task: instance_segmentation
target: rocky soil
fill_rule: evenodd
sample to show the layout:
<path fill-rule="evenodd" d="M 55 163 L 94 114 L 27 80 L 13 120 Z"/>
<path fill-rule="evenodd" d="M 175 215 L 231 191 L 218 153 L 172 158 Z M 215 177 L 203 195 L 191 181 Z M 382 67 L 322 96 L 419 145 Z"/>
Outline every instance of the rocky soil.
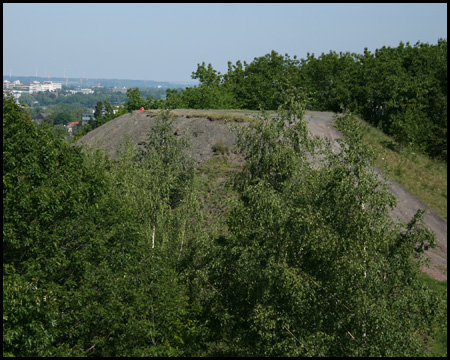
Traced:
<path fill-rule="evenodd" d="M 397 206 L 391 213 L 392 217 L 406 224 L 412 217 L 418 209 L 428 209 L 424 216 L 426 225 L 432 229 L 437 235 L 438 246 L 428 251 L 427 255 L 430 259 L 430 268 L 423 268 L 422 270 L 437 280 L 447 280 L 447 222 L 438 214 L 413 194 L 391 179 L 390 191 L 399 199 Z M 188 110 L 175 110 L 176 119 L 173 125 L 177 135 L 188 137 L 191 145 L 187 152 L 200 163 L 206 161 L 214 155 L 213 146 L 218 142 L 223 142 L 231 151 L 234 147 L 236 136 L 229 128 L 224 120 L 210 120 L 207 116 L 203 117 L 199 116 L 197 111 L 195 117 L 191 115 L 192 111 Z M 80 139 L 78 143 L 102 148 L 106 150 L 114 157 L 118 147 L 128 135 L 132 142 L 138 145 L 145 141 L 155 122 L 154 112 L 146 111 L 137 111 L 112 120 L 100 127 L 90 132 Z M 343 136 L 332 124 L 334 114 L 330 112 L 306 112 L 305 119 L 312 134 L 329 140 L 337 151 L 340 147 L 335 140 Z M 231 160 L 238 160 L 239 156 L 231 154 Z M 377 168 L 379 176 L 384 176 Z M 238 123 L 244 127 L 248 124 Z"/>
<path fill-rule="evenodd" d="M 225 120 L 210 120 L 206 117 L 192 117 L 187 114 L 182 114 L 181 110 L 176 112 L 177 116 L 174 125 L 175 133 L 180 136 L 186 136 L 189 140 L 190 146 L 187 152 L 200 163 L 204 162 L 214 155 L 213 147 L 217 142 L 221 142 L 232 150 L 236 139 L 235 135 L 226 124 Z M 130 137 L 133 143 L 139 145 L 147 139 L 152 127 L 155 123 L 155 116 L 146 111 L 139 112 L 135 112 L 121 116 L 110 121 L 100 127 L 90 132 L 77 141 L 81 144 L 95 145 L 106 150 L 114 157 L 120 144 L 124 142 L 127 137 Z"/>

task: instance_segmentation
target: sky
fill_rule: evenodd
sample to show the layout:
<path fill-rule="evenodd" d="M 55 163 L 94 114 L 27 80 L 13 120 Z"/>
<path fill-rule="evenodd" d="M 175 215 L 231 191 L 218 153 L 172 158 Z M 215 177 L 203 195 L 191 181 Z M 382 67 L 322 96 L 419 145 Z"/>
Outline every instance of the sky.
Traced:
<path fill-rule="evenodd" d="M 234 64 L 238 61 L 250 63 L 257 57 L 262 57 L 273 50 L 282 55 L 287 54 L 291 57 L 306 58 L 308 53 L 318 56 L 329 51 L 363 53 L 365 48 L 372 52 L 384 46 L 397 47 L 400 42 L 414 44 L 418 42 L 436 44 L 439 38 L 447 39 L 447 3 L 358 4 L 252 3 L 166 3 L 162 4 L 118 3 L 66 3 L 62 4 L 48 3 L 3 3 L 3 75 L 55 77 L 149 80 L 165 82 L 192 82 L 191 76 L 200 63 L 212 64 L 213 68 L 223 73 L 227 72 L 229 60 Z"/>

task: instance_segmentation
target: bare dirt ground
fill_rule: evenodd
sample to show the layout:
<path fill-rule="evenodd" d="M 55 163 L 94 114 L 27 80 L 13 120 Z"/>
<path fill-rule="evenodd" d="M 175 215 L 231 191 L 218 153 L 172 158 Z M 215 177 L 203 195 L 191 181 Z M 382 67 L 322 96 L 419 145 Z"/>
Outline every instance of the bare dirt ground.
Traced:
<path fill-rule="evenodd" d="M 430 267 L 421 269 L 433 278 L 441 281 L 447 279 L 447 222 L 438 214 L 414 195 L 393 180 L 390 180 L 390 190 L 398 199 L 398 203 L 391 213 L 393 218 L 405 224 L 409 222 L 419 208 L 427 210 L 424 216 L 425 224 L 436 233 L 438 246 L 429 250 L 426 254 L 430 260 Z M 191 147 L 186 151 L 200 163 L 204 162 L 214 155 L 213 146 L 220 141 L 232 150 L 236 139 L 235 135 L 223 120 L 211 120 L 206 117 L 191 117 L 192 110 L 175 110 L 176 118 L 174 126 L 178 135 L 183 134 L 188 137 Z M 119 145 L 129 136 L 133 143 L 139 144 L 145 141 L 155 121 L 154 115 L 146 111 L 140 112 L 136 111 L 112 120 L 79 139 L 77 143 L 100 147 L 106 150 L 114 157 Z M 312 134 L 330 140 L 333 148 L 339 151 L 340 147 L 336 140 L 343 136 L 332 124 L 334 113 L 328 112 L 306 112 L 305 119 Z M 237 160 L 238 156 L 231 154 L 231 160 Z M 376 169 L 380 176 L 384 175 Z"/>
<path fill-rule="evenodd" d="M 236 136 L 229 128 L 224 121 L 216 120 L 212 121 L 202 117 L 187 117 L 177 110 L 177 116 L 174 125 L 177 134 L 186 136 L 189 140 L 190 148 L 186 151 L 200 163 L 205 161 L 214 155 L 212 147 L 219 141 L 228 146 L 230 149 L 234 147 Z M 124 141 L 128 135 L 134 144 L 140 144 L 146 140 L 155 122 L 155 117 L 144 111 L 124 115 L 108 122 L 100 127 L 90 132 L 77 141 L 81 144 L 96 145 L 106 150 L 114 157 L 120 144 Z"/>

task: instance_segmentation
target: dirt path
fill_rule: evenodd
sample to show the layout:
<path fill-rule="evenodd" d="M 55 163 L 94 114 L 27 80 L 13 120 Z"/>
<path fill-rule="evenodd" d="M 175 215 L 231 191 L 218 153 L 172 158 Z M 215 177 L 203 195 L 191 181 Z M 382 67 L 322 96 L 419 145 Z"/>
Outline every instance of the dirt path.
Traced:
<path fill-rule="evenodd" d="M 394 181 L 390 180 L 390 190 L 398 199 L 398 206 L 390 213 L 394 218 L 405 224 L 411 220 L 417 209 L 427 209 L 424 218 L 425 222 L 437 235 L 438 246 L 434 249 L 429 250 L 426 255 L 431 259 L 430 269 L 422 269 L 436 280 L 447 280 L 447 222 L 418 198 Z M 187 151 L 200 163 L 213 156 L 212 146 L 220 141 L 231 149 L 234 147 L 235 137 L 223 120 L 210 120 L 206 117 L 186 117 L 194 111 L 186 110 L 176 110 L 175 128 L 178 134 L 184 134 L 188 136 L 192 147 Z M 153 114 L 147 111 L 135 112 L 117 118 L 90 132 L 77 142 L 81 144 L 94 145 L 100 146 L 114 156 L 118 145 L 124 141 L 125 137 L 129 136 L 134 144 L 138 144 L 146 140 L 155 120 Z M 328 112 L 306 112 L 305 119 L 312 134 L 330 140 L 332 147 L 339 152 L 340 146 L 335 140 L 343 136 L 332 124 L 334 113 Z M 196 114 L 203 113 L 199 110 L 194 110 Z M 203 111 L 205 114 L 212 111 Z M 376 169 L 382 177 L 380 170 Z"/>
<path fill-rule="evenodd" d="M 442 281 L 447 279 L 447 221 L 417 197 L 394 180 L 389 179 L 390 184 L 389 189 L 396 196 L 398 200 L 397 206 L 391 212 L 392 218 L 405 224 L 410 221 L 418 209 L 426 209 L 424 216 L 424 220 L 427 226 L 436 233 L 438 246 L 436 248 L 428 250 L 427 255 L 430 259 L 430 268 L 423 267 L 422 270 L 433 278 Z M 343 136 L 332 124 L 333 117 L 334 113 L 328 112 L 306 112 L 305 119 L 312 134 L 320 137 L 329 139 L 334 149 L 339 150 L 341 146 L 335 141 Z M 384 176 L 379 169 L 375 168 L 376 172 L 382 176 Z"/>

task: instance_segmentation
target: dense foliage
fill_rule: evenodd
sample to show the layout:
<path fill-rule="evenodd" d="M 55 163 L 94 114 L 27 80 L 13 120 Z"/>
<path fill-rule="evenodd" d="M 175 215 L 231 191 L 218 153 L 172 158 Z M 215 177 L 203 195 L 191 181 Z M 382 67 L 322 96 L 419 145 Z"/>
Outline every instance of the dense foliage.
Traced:
<path fill-rule="evenodd" d="M 247 162 L 242 173 L 235 178 L 234 185 L 240 196 L 233 206 L 228 219 L 230 234 L 213 241 L 212 254 L 203 248 L 199 251 L 200 267 L 207 275 L 207 279 L 198 290 L 198 300 L 204 304 L 204 318 L 210 321 L 210 333 L 224 342 L 224 352 L 228 355 L 263 356 L 400 356 L 415 356 L 424 354 L 422 340 L 412 333 L 422 333 L 431 327 L 432 319 L 440 312 L 436 298 L 421 285 L 417 277 L 417 266 L 412 257 L 419 258 L 427 247 L 434 244 L 433 235 L 421 226 L 421 212 L 417 213 L 404 232 L 389 219 L 388 209 L 396 203 L 385 183 L 380 183 L 370 165 L 370 154 L 359 142 L 361 135 L 351 117 L 344 120 L 353 132 L 348 148 L 343 146 L 342 154 L 333 154 L 330 149 L 310 137 L 304 122 L 293 123 L 293 115 L 302 115 L 300 109 L 294 113 L 287 111 L 277 118 L 267 118 L 254 129 L 245 129 L 240 135 L 241 148 L 247 155 Z M 320 165 L 307 159 L 313 153 L 324 156 Z"/>
<path fill-rule="evenodd" d="M 177 264 L 183 246 L 196 232 L 196 197 L 191 194 L 192 168 L 179 166 L 180 159 L 175 158 L 172 168 L 165 165 L 165 152 L 152 151 L 139 156 L 142 161 L 138 161 L 129 149 L 122 154 L 118 164 L 114 165 L 100 153 L 85 155 L 56 136 L 50 128 L 36 127 L 14 103 L 10 97 L 3 102 L 3 272 L 3 352 L 18 356 L 66 356 L 85 355 L 104 356 L 181 355 L 189 352 L 189 338 L 195 335 L 195 321 L 190 319 L 185 286 L 179 283 Z M 152 143 L 164 142 L 175 135 L 166 133 L 160 138 L 154 139 Z M 178 144 L 172 141 L 172 153 Z"/>
<path fill-rule="evenodd" d="M 330 52 L 317 57 L 308 53 L 307 58 L 299 60 L 295 57 L 291 59 L 288 54 L 283 56 L 274 51 L 262 57 L 255 58 L 250 64 L 238 62 L 234 65 L 229 61 L 227 74 L 220 74 L 209 64 L 201 63 L 191 77 L 200 81 L 200 86 L 179 91 L 170 89 L 167 94 L 167 101 L 175 107 L 200 108 L 204 109 L 235 108 L 276 110 L 283 102 L 283 97 L 286 90 L 293 86 L 300 88 L 311 98 L 306 107 L 311 110 L 340 112 L 345 109 L 361 115 L 364 119 L 395 138 L 401 146 L 407 146 L 441 159 L 447 159 L 447 40 L 441 39 L 434 45 L 419 42 L 413 46 L 401 43 L 396 48 L 386 47 L 376 50 L 374 54 L 366 49 L 363 54 Z"/>
<path fill-rule="evenodd" d="M 343 117 L 343 126 L 354 129 L 340 154 L 333 153 L 327 144 L 311 137 L 302 118 L 303 106 L 293 98 L 306 99 L 305 94 L 291 91 L 285 97 L 277 118 L 264 116 L 256 127 L 240 128 L 239 146 L 247 156 L 246 166 L 231 181 L 234 191 L 226 221 L 228 230 L 218 235 L 213 224 L 203 222 L 197 184 L 199 177 L 191 160 L 182 152 L 187 143 L 174 134 L 170 112 L 163 110 L 143 147 L 138 151 L 128 142 L 114 161 L 101 152 L 86 153 L 62 140 L 48 127 L 36 127 L 10 96 L 3 100 L 3 355 L 28 356 L 410 356 L 426 354 L 425 334 L 430 334 L 435 321 L 445 315 L 437 296 L 418 281 L 418 266 L 427 247 L 435 245 L 434 235 L 422 224 L 421 212 L 417 213 L 405 229 L 389 219 L 388 210 L 396 201 L 371 170 L 370 152 L 361 145 L 358 129 L 350 116 Z"/>

